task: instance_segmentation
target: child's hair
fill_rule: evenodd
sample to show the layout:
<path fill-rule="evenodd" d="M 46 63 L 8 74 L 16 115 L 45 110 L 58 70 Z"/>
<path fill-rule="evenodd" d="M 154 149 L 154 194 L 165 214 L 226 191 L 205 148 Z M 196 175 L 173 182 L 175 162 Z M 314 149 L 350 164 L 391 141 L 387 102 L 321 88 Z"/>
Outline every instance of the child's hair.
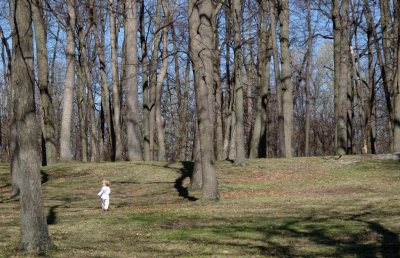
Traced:
<path fill-rule="evenodd" d="M 109 184 L 111 183 L 107 180 L 103 180 L 104 184 L 107 186 L 111 185 Z"/>

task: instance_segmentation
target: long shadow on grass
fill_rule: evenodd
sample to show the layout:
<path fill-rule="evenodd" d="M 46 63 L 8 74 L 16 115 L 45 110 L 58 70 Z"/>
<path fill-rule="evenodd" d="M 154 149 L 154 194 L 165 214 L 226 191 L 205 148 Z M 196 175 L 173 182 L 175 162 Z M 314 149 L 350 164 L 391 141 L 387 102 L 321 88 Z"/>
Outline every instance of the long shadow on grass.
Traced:
<path fill-rule="evenodd" d="M 187 178 L 191 178 L 193 173 L 194 163 L 192 162 L 182 162 L 183 168 L 180 169 L 181 176 L 177 179 L 176 180 L 174 186 L 177 190 L 179 194 L 179 196 L 181 196 L 185 198 L 190 201 L 195 201 L 199 199 L 189 195 L 189 191 L 188 191 L 187 187 L 183 187 L 183 181 Z"/>
<path fill-rule="evenodd" d="M 228 222 L 221 218 L 221 222 L 216 221 L 218 225 L 190 226 L 186 228 L 167 228 L 173 231 L 169 237 L 175 239 L 190 241 L 200 245 L 225 246 L 229 246 L 246 251 L 249 255 L 260 253 L 267 255 L 282 257 L 294 256 L 309 257 L 323 256 L 336 257 L 350 256 L 363 257 L 400 257 L 400 245 L 398 235 L 376 222 L 360 219 L 361 214 L 346 218 L 314 218 L 288 219 L 282 222 L 270 221 L 263 217 L 234 219 Z"/>

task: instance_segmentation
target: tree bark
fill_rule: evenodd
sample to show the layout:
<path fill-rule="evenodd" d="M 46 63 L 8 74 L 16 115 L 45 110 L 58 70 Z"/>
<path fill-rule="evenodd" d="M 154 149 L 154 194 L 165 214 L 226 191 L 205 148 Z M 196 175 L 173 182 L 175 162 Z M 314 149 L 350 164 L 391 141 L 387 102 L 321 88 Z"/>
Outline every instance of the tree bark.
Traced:
<path fill-rule="evenodd" d="M 192 54 L 193 62 L 193 68 L 195 84 L 197 117 L 199 126 L 199 130 L 202 170 L 202 187 L 203 185 L 202 196 L 202 200 L 215 200 L 219 199 L 218 186 L 216 175 L 213 139 L 214 139 L 214 131 L 212 111 L 213 103 L 212 104 L 213 80 L 213 51 L 208 47 L 213 46 L 213 30 L 211 24 L 212 12 L 214 8 L 211 0 L 189 0 L 189 31 Z"/>
<path fill-rule="evenodd" d="M 242 70 L 243 61 L 242 58 L 241 42 L 240 29 L 241 6 L 239 0 L 233 0 L 231 7 L 231 12 L 233 24 L 234 36 L 234 77 L 235 99 L 235 104 L 234 106 L 236 119 L 235 124 L 236 132 L 235 136 L 236 146 L 235 165 L 244 165 L 246 161 L 244 143 L 244 121 L 243 117 L 244 109 L 243 97 Z"/>
<path fill-rule="evenodd" d="M 381 18 L 380 20 L 381 24 L 382 36 L 382 46 L 384 61 L 384 74 L 382 75 L 386 77 L 386 83 L 384 83 L 387 104 L 389 120 L 388 118 L 389 139 L 390 145 L 390 150 L 394 152 L 394 130 L 395 126 L 394 107 L 394 98 L 395 90 L 394 86 L 397 82 L 394 82 L 394 76 L 393 71 L 395 71 L 395 64 L 392 63 L 394 58 L 396 54 L 396 50 L 392 48 L 392 43 L 393 38 L 391 29 L 392 18 L 390 10 L 390 4 L 389 0 L 379 0 Z"/>
<path fill-rule="evenodd" d="M 84 92 L 84 86 L 85 84 L 82 72 L 82 68 L 81 64 L 79 64 L 77 70 L 77 84 L 76 95 L 78 112 L 79 128 L 80 150 L 80 160 L 84 162 L 88 162 L 87 145 L 87 138 L 86 129 L 87 125 L 86 120 L 87 122 L 86 109 L 86 100 Z"/>
<path fill-rule="evenodd" d="M 394 96 L 394 120 L 393 127 L 394 125 L 393 136 L 393 152 L 399 153 L 400 151 L 400 74 L 400 27 L 397 23 L 397 27 L 398 31 L 395 33 L 397 34 L 396 59 L 397 63 L 395 65 L 396 68 L 393 82 Z M 397 17 L 397 21 L 400 21 L 400 12 L 398 9 L 398 5 L 397 8 L 397 12 L 396 10 Z"/>
<path fill-rule="evenodd" d="M 118 37 L 116 28 L 115 13 L 115 5 L 114 0 L 109 0 L 109 5 L 110 27 L 110 35 L 111 55 L 112 63 L 111 61 L 112 81 L 112 92 L 113 114 L 113 123 L 115 135 L 115 160 L 119 161 L 123 160 L 122 151 L 123 147 L 122 143 L 121 120 L 121 114 L 119 82 L 118 67 L 117 37 Z"/>
<path fill-rule="evenodd" d="M 278 9 L 277 5 L 276 0 L 270 0 L 271 25 L 271 29 L 273 56 L 275 82 L 277 101 L 277 106 L 276 111 L 278 115 L 278 126 L 279 128 L 278 133 L 280 156 L 284 157 L 285 150 L 284 149 L 285 145 L 284 144 L 285 140 L 284 135 L 284 125 L 282 105 L 282 86 L 280 70 L 279 63 L 279 56 L 277 40 L 277 31 L 276 31 L 278 12 L 277 14 Z"/>
<path fill-rule="evenodd" d="M 112 124 L 110 98 L 110 94 L 107 79 L 105 59 L 105 51 L 104 47 L 105 37 L 104 11 L 102 4 L 100 7 L 100 28 L 101 36 L 99 36 L 98 27 L 98 22 L 96 5 L 94 5 L 94 9 L 93 14 L 94 15 L 93 30 L 94 37 L 97 49 L 98 49 L 98 55 L 100 67 L 101 85 L 101 102 L 102 108 L 107 126 L 104 131 L 107 136 L 107 147 L 115 146 L 114 140 L 112 136 L 112 132 L 113 128 Z M 101 149 L 105 148 L 104 144 L 100 144 Z M 105 160 L 105 156 L 101 156 L 102 160 Z M 114 159 L 113 154 L 112 155 L 112 159 Z M 104 123 L 102 126 L 104 127 Z"/>
<path fill-rule="evenodd" d="M 137 32 L 138 28 L 137 19 L 137 0 L 125 0 L 125 16 L 124 27 L 126 50 L 126 80 L 125 78 L 126 92 L 127 118 L 128 155 L 129 161 L 143 160 L 140 142 L 141 135 L 139 126 L 140 122 L 138 103 L 138 82 L 137 78 L 138 74 L 137 69 L 138 69 L 137 46 Z"/>
<path fill-rule="evenodd" d="M 75 49 L 74 32 L 76 20 L 75 7 L 74 8 L 75 0 L 67 0 L 67 14 L 66 21 L 67 25 L 66 29 L 67 35 L 66 60 L 67 70 L 66 68 L 65 84 L 63 102 L 63 108 L 61 128 L 60 149 L 60 160 L 64 161 L 68 161 L 72 159 L 71 140 L 72 115 L 73 107 L 73 97 L 75 81 Z"/>
<path fill-rule="evenodd" d="M 306 60 L 307 58 L 306 65 L 306 78 L 305 85 L 306 101 L 305 122 L 305 155 L 307 158 L 310 154 L 309 142 L 310 142 L 309 138 L 310 134 L 310 91 L 311 69 L 311 63 L 312 41 L 311 19 L 311 13 L 310 0 L 306 0 L 307 10 L 307 18 L 308 40 L 308 47 L 306 55 L 307 55 Z"/>
<path fill-rule="evenodd" d="M 45 24 L 44 22 L 43 5 L 42 1 L 38 0 L 33 0 L 32 11 L 35 33 L 37 63 L 37 70 L 38 84 L 40 93 L 41 113 L 43 118 L 44 126 L 42 130 L 45 142 L 46 165 L 55 164 L 57 161 L 55 130 L 54 110 L 49 82 L 49 72 L 47 46 L 46 44 L 47 40 L 47 34 Z"/>
<path fill-rule="evenodd" d="M 157 76 L 158 55 L 159 49 L 160 37 L 160 33 L 159 33 L 161 25 L 161 0 L 157 0 L 156 14 L 155 23 L 155 30 L 156 32 L 154 36 L 154 45 L 151 58 L 150 64 L 151 70 L 150 68 L 149 95 L 149 143 L 151 160 L 155 159 L 154 154 L 155 156 L 154 141 L 154 132 L 156 124 L 156 98 Z"/>
<path fill-rule="evenodd" d="M 193 150 L 194 154 L 194 160 L 195 164 L 193 170 L 193 171 L 190 182 L 190 188 L 194 190 L 197 190 L 202 189 L 202 165 L 201 158 L 200 137 L 200 133 L 197 124 L 196 129 L 194 144 Z"/>
<path fill-rule="evenodd" d="M 268 31 L 268 18 L 267 1 L 263 0 L 260 6 L 260 19 L 262 20 L 258 26 L 260 31 L 258 41 L 258 51 L 257 78 L 258 94 L 257 98 L 255 119 L 251 141 L 249 158 L 253 159 L 256 158 L 266 158 L 266 126 L 267 104 L 267 100 L 268 90 L 270 86 L 270 74 L 271 52 L 271 40 L 270 31 Z"/>
<path fill-rule="evenodd" d="M 145 8 L 144 0 L 141 0 L 140 9 L 140 29 L 141 51 L 142 55 L 141 59 L 142 73 L 142 78 L 143 100 L 143 120 L 144 154 L 144 160 L 147 161 L 151 160 L 150 139 L 150 106 L 149 91 L 148 58 L 148 52 L 146 38 L 146 31 L 144 22 Z"/>
<path fill-rule="evenodd" d="M 349 4 L 348 0 L 343 0 L 341 4 L 341 20 L 340 31 L 341 35 L 340 40 L 340 57 L 339 70 L 334 72 L 340 72 L 340 80 L 338 83 L 338 145 L 336 151 L 338 155 L 348 154 L 348 142 L 347 120 L 348 102 L 347 95 L 348 97 L 349 72 L 349 57 L 348 30 L 349 8 Z"/>
<path fill-rule="evenodd" d="M 293 101 L 292 88 L 291 73 L 292 75 L 291 66 L 291 57 L 289 47 L 289 0 L 284 0 L 280 2 L 280 6 L 281 12 L 279 16 L 280 26 L 280 37 L 281 59 L 281 74 L 282 96 L 282 100 L 283 124 L 284 144 L 284 148 L 282 151 L 283 157 L 289 158 L 293 156 L 292 137 L 293 139 Z"/>
<path fill-rule="evenodd" d="M 164 25 L 162 39 L 163 39 L 162 44 L 163 44 L 162 55 L 162 62 L 161 67 L 159 73 L 157 77 L 156 89 L 155 108 L 155 117 L 157 129 L 157 137 L 159 150 L 158 157 L 158 161 L 165 161 L 166 159 L 165 141 L 164 124 L 162 121 L 161 106 L 161 99 L 163 82 L 167 72 L 168 64 L 168 25 L 167 27 L 169 17 L 169 12 L 164 1 L 163 6 L 164 14 L 167 18 L 164 19 Z"/>
<path fill-rule="evenodd" d="M 15 55 L 15 89 L 14 110 L 16 118 L 16 123 L 18 150 L 18 173 L 21 192 L 20 196 L 21 218 L 21 237 L 18 249 L 23 250 L 32 250 L 38 253 L 42 253 L 53 246 L 49 236 L 44 209 L 41 186 L 40 175 L 40 166 L 39 151 L 37 137 L 37 121 L 35 112 L 34 89 L 34 71 L 33 38 L 31 8 L 29 1 L 25 0 L 17 0 L 15 3 L 15 13 L 14 24 L 17 34 L 15 38 L 17 41 Z"/>

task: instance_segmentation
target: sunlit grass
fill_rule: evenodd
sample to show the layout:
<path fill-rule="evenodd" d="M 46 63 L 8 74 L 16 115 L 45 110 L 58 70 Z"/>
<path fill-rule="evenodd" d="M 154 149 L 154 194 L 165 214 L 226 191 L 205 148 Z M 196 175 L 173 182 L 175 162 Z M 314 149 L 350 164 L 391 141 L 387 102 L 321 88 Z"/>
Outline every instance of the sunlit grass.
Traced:
<path fill-rule="evenodd" d="M 331 157 L 319 158 L 270 159 L 250 160 L 246 167 L 237 166 L 227 161 L 217 163 L 217 170 L 221 200 L 217 202 L 190 201 L 179 195 L 178 190 L 188 187 L 189 179 L 184 177 L 194 164 L 188 163 L 148 162 L 87 163 L 71 162 L 42 168 L 43 192 L 51 238 L 58 248 L 47 253 L 52 257 L 101 257 L 218 256 L 311 256 L 395 257 L 400 256 L 400 162 L 396 160 L 379 160 L 370 155 L 360 156 L 347 156 L 337 160 Z M 9 199 L 11 193 L 9 166 L 2 163 L 0 167 L 0 256 L 23 256 L 27 254 L 14 251 L 19 239 L 19 201 Z M 112 191 L 109 212 L 102 212 L 97 193 L 101 187 L 101 179 L 109 179 Z M 200 198 L 202 192 L 189 190 L 189 197 Z"/>

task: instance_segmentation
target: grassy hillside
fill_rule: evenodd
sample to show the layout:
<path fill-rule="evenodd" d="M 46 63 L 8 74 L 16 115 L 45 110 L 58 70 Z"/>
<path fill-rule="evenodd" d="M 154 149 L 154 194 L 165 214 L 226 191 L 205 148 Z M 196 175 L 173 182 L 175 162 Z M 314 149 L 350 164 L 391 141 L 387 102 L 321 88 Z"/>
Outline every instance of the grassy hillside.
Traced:
<path fill-rule="evenodd" d="M 336 160 L 332 158 L 308 158 L 253 160 L 244 168 L 235 166 L 229 162 L 217 163 L 217 174 L 220 185 L 221 200 L 217 202 L 203 202 L 198 199 L 202 192 L 186 190 L 193 163 L 142 162 L 92 163 L 65 163 L 42 168 L 43 192 L 51 237 L 58 248 L 47 253 L 52 257 L 70 257 L 195 256 L 348 256 L 394 257 L 400 256 L 400 162 L 396 160 L 379 160 L 372 156 L 347 156 Z M 10 199 L 9 166 L 0 164 L 0 256 L 11 256 L 26 255 L 14 251 L 19 239 L 19 202 Z M 110 179 L 112 192 L 109 212 L 103 212 L 97 193 L 100 189 L 102 179 Z"/>

